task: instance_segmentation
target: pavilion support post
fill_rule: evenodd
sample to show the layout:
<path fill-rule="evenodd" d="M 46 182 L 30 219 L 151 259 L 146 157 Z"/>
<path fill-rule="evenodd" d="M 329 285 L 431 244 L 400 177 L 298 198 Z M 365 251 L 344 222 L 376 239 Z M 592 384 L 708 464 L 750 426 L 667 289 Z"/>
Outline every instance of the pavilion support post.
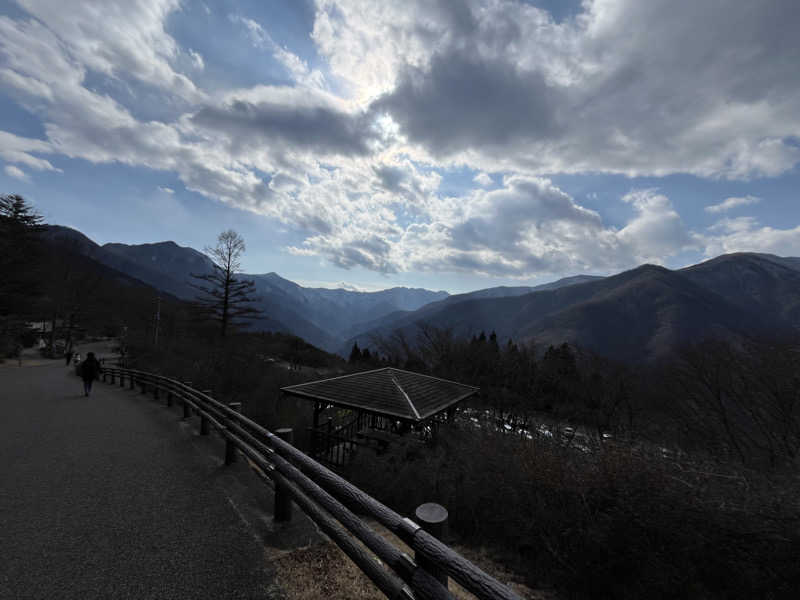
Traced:
<path fill-rule="evenodd" d="M 313 417 L 313 428 L 316 430 L 319 426 L 319 417 L 323 409 L 321 402 L 315 402 Z"/>
<path fill-rule="evenodd" d="M 275 479 L 275 493 L 274 520 L 277 522 L 287 522 L 291 521 L 292 513 L 291 497 L 288 491 Z M 276 429 L 275 433 L 279 438 L 290 444 L 293 444 L 293 430 L 289 428 Z"/>
<path fill-rule="evenodd" d="M 422 528 L 433 536 L 441 541 L 445 531 L 448 518 L 448 511 L 440 505 L 435 503 L 426 503 L 418 506 L 415 512 L 416 519 Z M 419 566 L 440 582 L 446 589 L 448 577 L 446 571 L 437 566 L 422 555 L 418 553 L 415 558 Z"/>
<path fill-rule="evenodd" d="M 130 390 L 134 390 L 135 386 L 134 375 L 131 373 L 129 376 L 129 388 Z"/>

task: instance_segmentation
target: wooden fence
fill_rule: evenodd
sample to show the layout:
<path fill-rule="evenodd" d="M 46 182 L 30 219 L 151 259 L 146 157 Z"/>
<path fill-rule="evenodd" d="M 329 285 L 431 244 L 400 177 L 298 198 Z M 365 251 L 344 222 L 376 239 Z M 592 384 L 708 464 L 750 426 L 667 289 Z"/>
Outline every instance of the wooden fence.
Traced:
<path fill-rule="evenodd" d="M 239 452 L 247 458 L 258 476 L 273 483 L 275 488 L 275 520 L 291 519 L 291 500 L 302 509 L 355 563 L 389 599 L 452 599 L 446 585 L 448 575 L 481 600 L 520 600 L 515 593 L 464 558 L 413 521 L 398 514 L 291 445 L 291 430 L 277 430 L 274 434 L 238 412 L 236 407 L 221 402 L 183 382 L 156 374 L 105 365 L 102 374 L 103 381 L 132 389 L 139 387 L 142 393 L 152 393 L 155 399 L 163 399 L 167 407 L 176 403 L 182 407 L 184 418 L 199 417 L 200 434 L 207 435 L 213 428 L 225 441 L 225 464 L 232 464 Z M 414 559 L 373 530 L 358 515 L 371 517 L 391 531 L 415 552 Z"/>

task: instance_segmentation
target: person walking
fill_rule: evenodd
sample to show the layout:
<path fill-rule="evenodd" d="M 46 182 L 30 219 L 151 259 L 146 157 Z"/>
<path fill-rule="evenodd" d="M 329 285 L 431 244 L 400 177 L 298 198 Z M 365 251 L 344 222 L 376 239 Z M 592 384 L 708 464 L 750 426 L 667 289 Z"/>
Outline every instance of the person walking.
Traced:
<path fill-rule="evenodd" d="M 80 374 L 83 380 L 85 396 L 89 396 L 92 386 L 92 382 L 96 379 L 101 372 L 102 368 L 100 364 L 95 357 L 94 352 L 89 352 L 85 361 L 82 362 L 80 366 Z"/>
<path fill-rule="evenodd" d="M 66 366 L 69 367 L 73 356 L 73 351 L 69 350 L 65 352 Z"/>

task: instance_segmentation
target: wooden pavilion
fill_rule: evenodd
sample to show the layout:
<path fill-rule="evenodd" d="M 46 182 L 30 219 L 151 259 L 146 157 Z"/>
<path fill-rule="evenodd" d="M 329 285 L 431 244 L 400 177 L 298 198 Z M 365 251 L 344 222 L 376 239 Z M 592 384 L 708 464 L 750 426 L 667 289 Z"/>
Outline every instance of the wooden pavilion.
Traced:
<path fill-rule="evenodd" d="M 479 388 L 439 378 L 389 367 L 280 388 L 282 393 L 315 402 L 313 424 L 310 429 L 312 455 L 333 466 L 343 466 L 358 447 L 370 447 L 380 452 L 404 434 L 409 434 L 422 441 L 435 435 L 440 423 L 452 418 L 458 404 L 478 392 Z M 329 416 L 321 423 L 320 418 L 327 412 Z"/>

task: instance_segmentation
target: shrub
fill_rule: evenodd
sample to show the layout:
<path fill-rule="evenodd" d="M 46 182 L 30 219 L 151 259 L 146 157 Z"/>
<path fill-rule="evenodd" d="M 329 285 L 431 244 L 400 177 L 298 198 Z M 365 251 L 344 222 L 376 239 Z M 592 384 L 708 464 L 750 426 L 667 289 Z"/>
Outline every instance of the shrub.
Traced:
<path fill-rule="evenodd" d="M 469 543 L 493 547 L 508 563 L 526 576 L 530 585 L 552 584 L 573 596 L 621 598 L 696 597 L 792 597 L 800 584 L 797 484 L 785 477 L 779 483 L 782 494 L 774 493 L 776 481 L 714 465 L 687 464 L 642 457 L 625 448 L 602 446 L 589 453 L 562 447 L 547 438 L 530 441 L 491 432 L 452 428 L 442 431 L 435 445 L 427 449 L 402 444 L 380 458 L 361 454 L 349 472 L 354 482 L 404 514 L 412 514 L 415 507 L 424 502 L 437 501 L 449 509 L 451 531 Z"/>

